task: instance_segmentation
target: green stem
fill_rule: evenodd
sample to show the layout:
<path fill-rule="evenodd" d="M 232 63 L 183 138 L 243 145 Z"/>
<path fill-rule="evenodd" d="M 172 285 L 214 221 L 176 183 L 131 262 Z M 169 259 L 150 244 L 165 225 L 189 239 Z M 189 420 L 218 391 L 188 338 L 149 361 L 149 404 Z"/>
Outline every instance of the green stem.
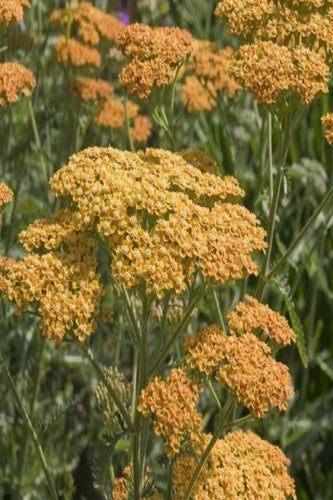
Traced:
<path fill-rule="evenodd" d="M 212 384 L 212 383 L 211 379 L 208 379 L 207 382 L 207 384 L 210 390 L 217 405 L 220 411 L 222 408 L 222 406 L 220 401 Z"/>
<path fill-rule="evenodd" d="M 134 431 L 134 427 L 130 418 L 125 408 L 111 385 L 109 384 L 107 379 L 103 370 L 100 366 L 95 359 L 93 354 L 89 347 L 86 346 L 85 343 L 80 342 L 75 339 L 77 343 L 93 367 L 99 377 L 105 385 L 110 395 L 113 399 L 122 417 L 126 423 L 129 431 Z"/>
<path fill-rule="evenodd" d="M 44 350 L 45 345 L 46 341 L 46 337 L 42 336 L 40 340 L 41 344 L 39 350 L 38 357 L 36 365 L 36 370 L 34 375 L 33 386 L 33 392 L 30 404 L 29 411 L 30 416 L 33 417 L 36 402 L 39 390 L 41 374 L 41 367 Z M 27 433 L 24 437 L 22 445 L 19 463 L 17 475 L 18 483 L 17 490 L 18 488 L 18 494 L 17 498 L 20 498 L 20 489 L 22 482 L 23 475 L 26 456 L 29 440 L 29 434 Z"/>
<path fill-rule="evenodd" d="M 268 151 L 268 160 L 269 182 L 269 196 L 270 202 L 272 202 L 273 194 L 273 166 L 272 145 L 272 116 L 270 112 L 268 110 L 268 122 L 267 129 Z"/>
<path fill-rule="evenodd" d="M 267 274 L 266 279 L 270 279 L 272 277 L 277 273 L 288 258 L 297 247 L 307 232 L 314 223 L 320 214 L 328 204 L 332 197 L 333 193 L 333 186 L 331 186 L 322 200 L 320 204 L 315 211 L 311 217 L 304 226 L 293 241 L 284 254 L 274 266 L 271 271 Z"/>
<path fill-rule="evenodd" d="M 50 495 L 53 500 L 57 500 L 58 498 L 56 491 L 54 487 L 48 465 L 45 458 L 38 436 L 34 428 L 27 412 L 22 402 L 19 394 L 16 389 L 15 385 L 11 376 L 6 366 L 4 365 L 2 366 L 3 371 L 8 384 L 13 394 L 15 401 L 25 423 L 27 429 L 31 436 L 34 445 L 41 463 L 42 468 L 49 488 Z"/>
<path fill-rule="evenodd" d="M 31 122 L 36 145 L 38 152 L 40 160 L 40 162 L 43 174 L 47 183 L 48 183 L 48 173 L 47 168 L 42 151 L 41 146 L 41 142 L 34 111 L 31 99 L 29 99 L 28 103 Z"/>
<path fill-rule="evenodd" d="M 222 313 L 217 295 L 215 288 L 212 293 L 214 304 L 217 311 L 219 322 L 220 325 L 223 331 L 226 331 L 226 329 Z"/>
<path fill-rule="evenodd" d="M 130 128 L 129 118 L 128 113 L 127 100 L 126 97 L 124 101 L 125 117 L 125 122 L 126 130 L 128 138 L 130 150 L 135 153 L 136 150 L 135 149 L 131 133 Z"/>

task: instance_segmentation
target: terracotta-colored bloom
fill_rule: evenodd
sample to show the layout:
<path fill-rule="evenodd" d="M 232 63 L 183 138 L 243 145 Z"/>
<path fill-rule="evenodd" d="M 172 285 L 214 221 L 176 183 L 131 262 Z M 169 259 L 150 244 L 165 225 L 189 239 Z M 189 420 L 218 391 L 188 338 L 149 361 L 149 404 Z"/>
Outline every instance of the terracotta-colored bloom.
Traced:
<path fill-rule="evenodd" d="M 104 80 L 78 76 L 73 79 L 70 83 L 69 89 L 72 94 L 77 97 L 85 101 L 92 101 L 97 102 L 102 101 L 106 99 L 111 95 L 113 91 L 113 87 L 108 82 Z"/>
<path fill-rule="evenodd" d="M 114 41 L 124 26 L 122 22 L 115 17 L 102 11 L 88 2 L 82 2 L 78 3 L 72 3 L 68 9 L 58 9 L 53 11 L 50 18 L 51 24 L 54 26 L 66 26 L 69 16 L 79 36 L 84 43 L 91 45 L 98 45 L 101 39 L 102 38 L 109 41 Z"/>
<path fill-rule="evenodd" d="M 196 440 L 202 423 L 202 419 L 201 415 L 197 413 L 196 406 L 202 388 L 193 380 L 188 379 L 184 370 L 180 369 L 173 369 L 165 381 L 158 376 L 142 391 L 139 400 L 138 411 L 148 418 L 152 413 L 154 416 L 153 428 L 156 435 L 162 435 L 165 440 L 164 447 L 167 455 L 171 457 L 178 453 L 181 449 L 183 442 L 189 439 Z"/>
<path fill-rule="evenodd" d="M 19 23 L 18 22 L 22 21 L 23 17 L 23 7 L 30 7 L 30 4 L 28 0 L 2 0 L 0 4 L 0 26 L 6 26 L 13 22 Z"/>
<path fill-rule="evenodd" d="M 161 27 L 153 29 L 146 25 L 137 23 L 124 28 L 117 39 L 117 45 L 130 60 L 130 62 L 123 69 L 119 77 L 119 81 L 120 85 L 125 87 L 128 92 L 137 94 L 142 99 L 147 98 L 151 93 L 153 86 L 160 87 L 170 83 L 175 74 L 175 69 L 180 66 L 191 51 L 192 37 L 187 31 L 176 28 Z"/>
<path fill-rule="evenodd" d="M 189 111 L 199 111 L 205 109 L 212 109 L 216 104 L 216 95 L 224 89 L 230 99 L 240 87 L 233 78 L 229 75 L 230 66 L 232 62 L 234 52 L 231 47 L 225 47 L 220 49 L 212 42 L 200 40 L 195 40 L 192 53 L 187 64 L 187 70 L 192 74 L 186 78 L 185 84 L 182 87 L 182 99 L 185 103 L 189 99 Z"/>
<path fill-rule="evenodd" d="M 0 63 L 0 108 L 18 101 L 19 99 L 19 95 L 30 96 L 33 88 L 35 87 L 36 83 L 35 79 L 31 71 L 21 64 L 12 62 Z"/>
<path fill-rule="evenodd" d="M 236 304 L 234 311 L 227 313 L 230 331 L 232 334 L 241 335 L 245 333 L 258 333 L 266 339 L 271 339 L 279 345 L 284 346 L 296 341 L 296 336 L 294 332 L 290 327 L 285 317 L 276 312 L 271 310 L 268 306 L 260 303 L 253 297 L 246 295 L 245 298 L 248 303 L 240 302 Z"/>
<path fill-rule="evenodd" d="M 4 182 L 0 182 L 0 208 L 12 201 L 14 195 L 12 191 Z"/>
<path fill-rule="evenodd" d="M 333 29 L 332 25 L 333 13 L 331 2 L 325 2 L 320 0 L 291 2 L 247 0 L 225 0 L 217 5 L 215 14 L 227 21 L 230 32 L 243 38 L 248 43 L 238 49 L 235 63 L 232 63 L 231 73 L 239 83 L 252 93 L 260 101 L 269 104 L 274 103 L 283 91 L 288 90 L 298 94 L 302 103 L 307 105 L 321 92 L 328 92 L 327 83 L 333 60 Z"/>
<path fill-rule="evenodd" d="M 95 317 L 99 315 L 99 305 L 102 295 L 101 283 L 96 272 L 97 262 L 95 255 L 96 242 L 88 237 L 81 236 L 72 232 L 67 234 L 63 241 L 67 251 L 53 251 L 41 256 L 36 253 L 30 254 L 20 261 L 11 263 L 8 270 L 5 274 L 4 287 L 4 295 L 6 299 L 14 302 L 16 312 L 21 313 L 27 310 L 29 306 L 37 304 L 37 309 L 41 318 L 40 327 L 46 337 L 55 339 L 59 344 L 62 340 L 66 331 L 72 331 L 82 341 L 96 329 Z"/>
<path fill-rule="evenodd" d="M 120 100 L 113 98 L 109 98 L 105 100 L 105 101 L 100 111 L 95 119 L 95 123 L 99 126 L 108 128 L 115 129 L 122 127 L 125 122 L 125 111 L 124 104 Z"/>
<path fill-rule="evenodd" d="M 328 113 L 321 117 L 321 121 L 325 131 L 325 137 L 329 145 L 333 144 L 333 113 Z"/>
<path fill-rule="evenodd" d="M 218 325 L 212 324 L 196 333 L 195 335 L 188 335 L 185 340 L 186 362 L 192 369 L 195 369 L 209 377 L 218 366 L 225 358 L 228 340 L 228 338 L 221 330 Z"/>
<path fill-rule="evenodd" d="M 234 391 L 240 403 L 246 407 L 258 418 L 262 418 L 272 407 L 277 408 L 280 412 L 286 410 L 288 406 L 288 401 L 293 394 L 292 381 L 287 366 L 275 360 L 272 356 L 269 346 L 252 334 L 245 334 L 240 337 L 232 336 L 228 338 L 225 351 L 224 362 L 217 371 L 216 379 L 221 386 L 226 387 Z"/>
<path fill-rule="evenodd" d="M 130 132 L 133 140 L 136 142 L 143 143 L 147 141 L 151 134 L 151 122 L 147 116 L 139 115 L 134 119 L 134 121 L 133 125 L 130 129 Z"/>
<path fill-rule="evenodd" d="M 58 39 L 55 46 L 56 56 L 57 61 L 66 67 L 69 65 L 76 67 L 89 66 L 93 66 L 99 68 L 101 64 L 101 57 L 99 52 L 94 48 L 83 44 L 73 39 L 66 40 L 65 36 L 61 35 Z"/>
<path fill-rule="evenodd" d="M 187 107 L 190 112 L 198 112 L 206 110 L 208 111 L 214 108 L 216 104 L 216 92 L 214 88 L 209 81 L 206 88 L 200 81 L 196 76 L 192 75 L 187 77 L 181 87 L 181 100 Z"/>
<path fill-rule="evenodd" d="M 220 385 L 234 391 L 239 401 L 253 413 L 256 417 L 260 418 L 272 407 L 276 407 L 281 411 L 286 409 L 288 400 L 293 394 L 290 375 L 287 367 L 281 363 L 277 362 L 272 356 L 270 347 L 251 333 L 246 333 L 239 337 L 226 335 L 217 325 L 210 325 L 196 334 L 187 337 L 185 342 L 186 358 L 186 363 L 193 369 L 199 370 L 203 375 L 210 376 L 216 371 L 216 379 Z"/>
<path fill-rule="evenodd" d="M 287 469 L 290 461 L 279 448 L 263 440 L 251 431 L 237 430 L 228 434 L 222 439 L 218 440 L 211 451 L 205 464 L 202 469 L 192 490 L 191 498 L 198 500 L 227 500 L 242 499 L 246 500 L 261 499 L 287 500 L 292 498 L 296 500 L 296 496 L 294 480 L 289 476 Z M 183 498 L 190 479 L 197 464 L 197 459 L 194 453 L 186 453 L 178 456 L 173 467 L 173 485 L 175 498 Z M 197 455 L 201 455 L 211 439 L 211 435 L 202 435 L 200 441 L 194 444 Z"/>

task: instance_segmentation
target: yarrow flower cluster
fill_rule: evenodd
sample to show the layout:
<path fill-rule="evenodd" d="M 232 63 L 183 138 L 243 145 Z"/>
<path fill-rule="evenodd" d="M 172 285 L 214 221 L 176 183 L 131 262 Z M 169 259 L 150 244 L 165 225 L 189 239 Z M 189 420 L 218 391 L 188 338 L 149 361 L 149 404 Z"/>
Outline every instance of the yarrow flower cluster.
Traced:
<path fill-rule="evenodd" d="M 19 95 L 30 96 L 32 91 L 36 84 L 35 78 L 29 69 L 19 63 L 11 62 L 6 62 L 1 64 L 0 65 L 0 108 L 18 101 L 19 99 Z"/>
<path fill-rule="evenodd" d="M 156 377 L 141 393 L 137 409 L 147 419 L 152 413 L 154 416 L 153 426 L 156 436 L 162 435 L 165 440 L 164 448 L 168 457 L 171 457 L 180 452 L 182 446 L 186 440 L 194 441 L 197 437 L 202 423 L 202 419 L 201 415 L 197 413 L 196 406 L 197 401 L 202 388 L 195 380 L 191 380 L 186 376 L 186 372 L 181 369 L 173 369 L 164 382 L 160 377 Z"/>
<path fill-rule="evenodd" d="M 97 103 L 105 100 L 113 93 L 113 88 L 111 84 L 104 80 L 80 76 L 77 76 L 70 82 L 69 87 L 70 93 L 74 96 L 81 99 L 83 101 L 91 101 Z"/>
<path fill-rule="evenodd" d="M 251 431 L 238 430 L 227 434 L 224 438 L 217 441 L 211 451 L 205 464 L 199 474 L 192 491 L 191 498 L 198 500 L 232 500 L 237 498 L 246 500 L 270 498 L 276 500 L 296 499 L 295 486 L 293 479 L 289 475 L 287 469 L 290 461 L 279 448 L 263 440 Z M 175 498 L 183 498 L 190 478 L 197 464 L 195 453 L 184 453 L 177 457 L 173 469 L 173 489 Z M 196 454 L 200 456 L 209 443 L 211 436 L 202 434 L 201 439 L 194 443 L 194 447 Z"/>
<path fill-rule="evenodd" d="M 27 0 L 2 0 L 0 6 L 0 27 L 4 26 L 8 26 L 10 23 L 15 22 L 17 23 L 23 20 L 23 7 L 30 7 L 30 2 Z"/>
<path fill-rule="evenodd" d="M 96 329 L 96 320 L 100 311 L 100 303 L 103 292 L 99 277 L 96 272 L 97 262 L 95 255 L 96 247 L 95 241 L 83 235 L 73 233 L 66 235 L 62 241 L 66 252 L 61 250 L 49 252 L 43 255 L 36 253 L 31 253 L 20 261 L 12 261 L 6 265 L 3 286 L 3 290 L 5 298 L 14 302 L 17 313 L 25 312 L 31 306 L 37 306 L 37 311 L 41 319 L 40 324 L 41 330 L 48 339 L 54 338 L 59 344 L 62 340 L 66 331 L 72 331 L 82 341 Z M 38 234 L 37 227 L 34 232 Z M 59 216 L 58 221 L 62 220 Z"/>
<path fill-rule="evenodd" d="M 5 205 L 12 201 L 13 197 L 14 196 L 12 191 L 4 182 L 0 182 L 0 209 Z"/>
<path fill-rule="evenodd" d="M 333 113 L 328 113 L 321 117 L 321 122 L 324 128 L 325 132 L 325 139 L 327 140 L 328 144 L 332 145 L 333 143 Z"/>
<path fill-rule="evenodd" d="M 130 133 L 133 141 L 140 143 L 146 142 L 151 134 L 151 123 L 148 117 L 139 114 L 139 106 L 131 101 L 127 99 L 126 104 L 115 97 L 109 97 L 104 102 L 100 110 L 95 118 L 96 125 L 107 129 L 119 129 L 125 124 L 126 114 L 130 124 Z"/>
<path fill-rule="evenodd" d="M 70 23 L 83 43 L 89 45 L 96 46 L 100 43 L 101 39 L 109 42 L 113 42 L 123 28 L 123 23 L 118 19 L 112 15 L 104 12 L 100 9 L 87 2 L 82 2 L 78 3 L 72 3 L 67 9 L 57 9 L 52 12 L 50 19 L 51 24 L 55 27 L 64 27 Z"/>
<path fill-rule="evenodd" d="M 70 65 L 74 67 L 91 66 L 97 68 L 101 67 L 101 56 L 99 52 L 95 47 L 91 47 L 81 43 L 74 39 L 67 39 L 64 35 L 60 35 L 58 39 L 55 46 L 56 57 L 57 61 L 66 67 Z"/>
<path fill-rule="evenodd" d="M 241 302 L 237 303 L 234 310 L 228 313 L 228 321 L 230 333 L 237 335 L 242 335 L 245 333 L 258 333 L 267 340 L 273 340 L 275 344 L 285 346 L 296 341 L 296 336 L 294 332 L 290 327 L 285 317 L 276 312 L 271 310 L 268 306 L 260 303 L 254 298 L 249 295 L 245 295 L 246 302 Z"/>
<path fill-rule="evenodd" d="M 252 92 L 257 100 L 269 104 L 275 103 L 283 92 L 291 91 L 298 95 L 303 104 L 308 104 L 321 92 L 328 92 L 327 82 L 332 61 L 333 37 L 332 24 L 333 16 L 330 2 L 304 1 L 295 2 L 261 1 L 244 0 L 235 2 L 235 0 L 224 0 L 218 4 L 215 14 L 227 21 L 230 32 L 245 39 L 246 43 L 237 51 L 235 61 L 231 66 L 231 75 L 246 89 Z"/>
<path fill-rule="evenodd" d="M 180 156 L 163 150 L 149 149 L 135 153 L 108 148 L 93 147 L 72 156 L 68 164 L 57 172 L 50 181 L 54 195 L 70 202 L 70 208 L 60 209 L 50 216 L 32 224 L 19 237 L 27 251 L 33 253 L 14 266 L 13 271 L 7 275 L 7 298 L 16 302 L 18 311 L 25 311 L 30 304 L 38 304 L 44 333 L 61 341 L 66 330 L 73 328 L 81 339 L 93 332 L 102 291 L 96 269 L 95 243 L 85 233 L 96 233 L 111 250 L 113 257 L 111 265 L 113 278 L 128 289 L 143 285 L 147 293 L 161 299 L 168 289 L 179 295 L 186 287 L 187 280 L 192 281 L 199 270 L 204 279 L 210 282 L 226 282 L 257 272 L 257 264 L 252 259 L 252 252 L 265 250 L 264 232 L 255 216 L 236 202 L 245 194 L 233 177 L 221 178 L 209 173 L 203 173 Z M 36 251 L 48 252 L 41 256 Z"/>
<path fill-rule="evenodd" d="M 137 23 L 124 28 L 117 38 L 117 46 L 130 60 L 128 64 L 124 67 L 119 77 L 119 84 L 126 88 L 127 92 L 138 95 L 142 99 L 148 98 L 154 86 L 161 87 L 170 83 L 175 75 L 175 70 L 184 62 L 186 57 L 191 53 L 192 47 L 192 37 L 188 31 L 177 28 L 161 27 L 153 29 L 146 25 Z"/>
<path fill-rule="evenodd" d="M 210 325 L 196 334 L 188 336 L 185 342 L 186 362 L 191 369 L 197 370 L 207 377 L 214 376 L 220 385 L 229 389 L 234 392 L 239 402 L 249 409 L 253 415 L 260 418 L 273 407 L 281 411 L 287 409 L 288 401 L 293 394 L 291 379 L 287 366 L 275 360 L 272 356 L 271 348 L 254 334 L 273 340 L 276 344 L 286 345 L 295 340 L 295 335 L 283 317 L 247 295 L 248 304 L 238 303 L 233 311 L 228 314 L 230 336 L 226 335 L 217 325 Z"/>
<path fill-rule="evenodd" d="M 240 88 L 234 79 L 229 76 L 229 69 L 233 54 L 233 49 L 229 47 L 219 49 L 213 42 L 194 40 L 193 49 L 185 69 L 191 74 L 186 78 L 181 91 L 181 99 L 188 107 L 188 111 L 194 111 L 211 110 L 216 104 L 217 94 L 223 90 L 226 90 L 227 96 L 231 99 L 235 94 L 236 90 Z"/>

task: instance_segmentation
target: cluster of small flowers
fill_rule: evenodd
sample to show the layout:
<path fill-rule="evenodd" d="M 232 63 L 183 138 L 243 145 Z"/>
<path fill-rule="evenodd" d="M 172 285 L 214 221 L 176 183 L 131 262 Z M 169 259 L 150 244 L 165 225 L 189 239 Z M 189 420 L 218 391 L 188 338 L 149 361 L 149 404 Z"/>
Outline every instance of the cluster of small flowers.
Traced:
<path fill-rule="evenodd" d="M 102 56 L 97 46 L 103 39 L 112 44 L 124 28 L 121 21 L 86 2 L 78 4 L 73 4 L 66 9 L 56 9 L 51 15 L 51 24 L 55 27 L 61 27 L 65 29 L 67 23 L 76 32 L 81 41 L 60 34 L 55 46 L 57 60 L 67 69 L 69 66 L 76 71 L 82 69 L 87 72 L 87 67 L 98 69 L 102 63 Z M 79 75 L 76 75 L 69 84 L 68 89 L 73 96 L 86 103 L 95 105 L 89 108 L 94 117 L 95 124 L 100 127 L 111 129 L 118 129 L 124 125 L 126 116 L 124 103 L 120 99 L 113 95 L 113 88 L 106 80 Z M 128 103 L 128 116 L 131 121 L 130 131 L 133 141 L 144 144 L 151 135 L 151 124 L 149 118 L 138 114 L 138 106 L 133 103 Z"/>
<path fill-rule="evenodd" d="M 11 189 L 3 182 L 0 182 L 0 209 L 5 205 L 12 201 L 13 197 L 13 193 Z"/>
<path fill-rule="evenodd" d="M 215 14 L 227 21 L 230 32 L 239 36 L 246 40 L 248 44 L 241 46 L 236 55 L 235 62 L 231 64 L 231 73 L 239 84 L 253 93 L 257 100 L 269 104 L 275 103 L 284 91 L 291 91 L 298 95 L 303 104 L 308 104 L 321 92 L 328 92 L 327 80 L 329 75 L 332 58 L 333 41 L 333 12 L 331 8 L 331 2 L 312 1 L 286 2 L 263 0 L 265 1 L 241 0 L 224 0 L 218 4 Z"/>
<path fill-rule="evenodd" d="M 123 152 L 110 148 L 90 148 L 70 158 L 69 165 L 56 173 L 51 182 L 52 189 L 57 196 L 66 197 L 70 196 L 77 205 L 72 218 L 80 222 L 80 228 L 95 229 L 105 238 L 115 256 L 112 265 L 113 276 L 128 288 L 144 283 L 148 292 L 162 298 L 166 290 L 173 290 L 179 294 L 184 288 L 186 279 L 192 279 L 199 268 L 205 278 L 221 282 L 241 278 L 248 273 L 257 273 L 257 264 L 250 258 L 253 251 L 265 249 L 264 233 L 257 220 L 250 212 L 235 202 L 244 195 L 236 180 L 230 177 L 221 178 L 211 174 L 202 172 L 188 163 L 179 155 L 165 151 L 149 149 L 138 153 Z M 29 243 L 33 240 L 30 234 Z"/>
<path fill-rule="evenodd" d="M 14 62 L 5 62 L 0 64 L 0 109 L 19 100 L 19 95 L 30 96 L 33 89 L 36 85 L 35 79 L 32 73 L 22 64 Z M 13 22 L 20 22 L 23 17 L 23 7 L 30 7 L 30 3 L 26 0 L 4 0 L 0 6 L 0 28 L 6 28 Z"/>
<path fill-rule="evenodd" d="M 147 293 L 161 299 L 167 290 L 180 294 L 199 270 L 206 281 L 223 282 L 240 278 L 257 271 L 257 264 L 251 257 L 253 252 L 266 249 L 265 233 L 255 216 L 236 202 L 245 194 L 233 177 L 221 178 L 209 173 L 204 173 L 177 154 L 153 149 L 132 153 L 109 148 L 93 147 L 72 156 L 68 164 L 57 172 L 50 181 L 54 195 L 72 201 L 71 208 L 56 210 L 51 216 L 30 225 L 20 236 L 20 241 L 31 255 L 13 265 L 13 270 L 6 275 L 6 297 L 16 303 L 18 312 L 25 311 L 30 303 L 37 303 L 42 320 L 41 326 L 45 334 L 61 341 L 66 330 L 75 328 L 75 333 L 82 339 L 93 331 L 102 291 L 96 271 L 95 245 L 92 239 L 82 233 L 95 231 L 109 247 L 113 255 L 112 266 L 113 277 L 128 289 L 144 285 Z M 35 253 L 36 248 L 48 253 L 42 255 Z"/>
<path fill-rule="evenodd" d="M 187 337 L 185 346 L 187 364 L 192 368 L 209 377 L 215 373 L 215 378 L 222 387 L 227 387 L 235 393 L 238 400 L 258 418 L 262 417 L 270 408 L 275 407 L 281 411 L 286 410 L 288 399 L 292 396 L 293 392 L 290 375 L 287 367 L 273 358 L 271 349 L 268 344 L 261 340 L 262 337 L 274 341 L 275 345 L 284 346 L 295 340 L 295 334 L 288 324 L 285 318 L 265 305 L 261 304 L 252 297 L 247 296 L 248 303 L 241 302 L 236 305 L 235 310 L 228 314 L 230 336 L 226 335 L 217 325 L 210 325 L 196 334 Z"/>
<path fill-rule="evenodd" d="M 205 464 L 199 474 L 190 497 L 199 500 L 232 500 L 240 497 L 245 500 L 260 499 L 272 499 L 277 500 L 296 499 L 295 486 L 293 479 L 288 475 L 287 468 L 290 461 L 279 448 L 263 440 L 251 431 L 238 430 L 229 433 L 223 438 L 218 440 L 211 451 Z M 208 434 L 201 434 L 201 439 L 193 443 L 194 452 L 181 454 L 176 458 L 173 468 L 173 489 L 175 498 L 183 498 L 190 478 L 197 464 L 196 456 L 201 456 L 212 437 Z"/>
<path fill-rule="evenodd" d="M 126 88 L 127 92 L 138 95 L 142 99 L 148 98 L 154 86 L 161 87 L 170 83 L 175 76 L 175 70 L 183 64 L 191 52 L 192 48 L 192 37 L 188 31 L 177 28 L 161 27 L 155 29 L 143 24 L 135 23 L 122 30 L 117 39 L 117 46 L 130 60 L 120 73 L 119 80 L 120 85 Z"/>
<path fill-rule="evenodd" d="M 173 369 L 164 382 L 160 377 L 156 377 L 141 393 L 137 409 L 147 419 L 152 413 L 154 416 L 153 426 L 156 436 L 162 435 L 165 441 L 164 448 L 167 456 L 171 457 L 180 452 L 185 441 L 189 440 L 192 442 L 196 440 L 202 424 L 202 419 L 201 415 L 197 413 L 196 404 L 200 393 L 203 389 L 195 379 L 189 379 L 184 369 Z"/>
<path fill-rule="evenodd" d="M 271 310 L 268 306 L 260 303 L 254 298 L 249 295 L 244 295 L 247 303 L 243 302 L 237 303 L 234 310 L 228 313 L 228 322 L 230 333 L 234 335 L 242 335 L 246 333 L 255 333 L 259 331 L 260 335 L 266 340 L 272 340 L 276 345 L 285 346 L 296 341 L 296 336 L 294 332 L 290 327 L 285 317 L 276 312 Z"/>
<path fill-rule="evenodd" d="M 100 303 L 103 293 L 102 285 L 96 272 L 97 262 L 95 255 L 96 247 L 95 241 L 83 235 L 71 232 L 66 234 L 62 241 L 64 250 L 51 251 L 43 255 L 36 253 L 29 254 L 20 261 L 12 261 L 2 268 L 2 289 L 5 299 L 15 302 L 15 311 L 19 314 L 27 310 L 30 305 L 37 306 L 38 313 L 41 319 L 40 326 L 41 330 L 47 338 L 54 338 L 59 344 L 67 331 L 72 331 L 82 341 L 96 329 L 96 319 L 100 311 Z M 35 240 L 25 246 L 30 248 L 35 245 L 38 249 L 38 241 L 43 240 L 42 236 L 37 236 Z M 47 245 L 52 247 L 52 235 Z M 34 232 L 30 229 L 25 236 Z M 35 235 L 39 229 L 35 227 Z"/>
<path fill-rule="evenodd" d="M 151 123 L 148 117 L 138 114 L 139 110 L 139 106 L 131 101 L 127 100 L 125 109 L 125 104 L 117 98 L 108 97 L 104 102 L 99 112 L 95 118 L 95 122 L 98 126 L 111 129 L 116 129 L 120 128 L 124 125 L 126 118 L 126 112 L 130 123 L 131 123 L 130 132 L 132 138 L 135 142 L 142 143 L 146 142 L 151 134 Z"/>
<path fill-rule="evenodd" d="M 333 113 L 328 113 L 323 116 L 322 115 L 321 121 L 325 131 L 325 137 L 328 143 L 328 144 L 332 145 L 333 143 Z"/>
<path fill-rule="evenodd" d="M 68 25 L 76 31 L 80 41 L 69 39 L 63 36 L 59 38 L 56 48 L 57 55 L 59 62 L 65 64 L 69 61 L 74 66 L 78 66 L 93 65 L 99 68 L 101 60 L 99 52 L 96 48 L 102 40 L 109 43 L 114 42 L 119 33 L 123 28 L 122 22 L 110 14 L 108 14 L 87 2 L 72 3 L 68 8 L 54 10 L 51 15 L 50 21 L 52 26 L 65 28 Z"/>
<path fill-rule="evenodd" d="M 27 0 L 2 0 L 0 6 L 0 27 L 4 26 L 8 26 L 12 22 L 18 23 L 22 21 L 24 12 L 23 11 L 23 7 L 30 7 L 30 2 Z"/>
<path fill-rule="evenodd" d="M 234 79 L 229 76 L 229 69 L 233 54 L 233 50 L 230 46 L 220 49 L 212 42 L 200 40 L 195 40 L 193 44 L 193 49 L 186 67 L 186 71 L 190 73 L 186 78 L 181 90 L 181 99 L 186 104 L 190 112 L 206 110 L 210 110 L 216 106 L 216 100 L 218 92 L 225 90 L 229 98 L 232 98 L 239 86 Z"/>

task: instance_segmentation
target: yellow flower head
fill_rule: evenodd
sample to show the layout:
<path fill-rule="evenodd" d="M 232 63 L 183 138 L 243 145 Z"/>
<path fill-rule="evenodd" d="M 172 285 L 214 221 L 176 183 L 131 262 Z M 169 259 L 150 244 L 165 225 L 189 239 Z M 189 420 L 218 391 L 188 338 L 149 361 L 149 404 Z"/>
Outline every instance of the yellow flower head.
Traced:
<path fill-rule="evenodd" d="M 153 413 L 154 419 L 153 425 L 154 431 L 157 436 L 162 435 L 165 440 L 164 447 L 167 455 L 171 457 L 180 452 L 183 442 L 189 439 L 192 441 L 196 439 L 202 423 L 202 419 L 201 415 L 197 413 L 196 406 L 202 388 L 193 380 L 187 379 L 185 370 L 179 369 L 173 369 L 168 377 L 164 381 L 157 377 L 142 391 L 139 399 L 138 410 L 143 416 L 147 418 Z"/>
<path fill-rule="evenodd" d="M 290 461 L 279 448 L 263 440 L 251 431 L 238 430 L 229 433 L 222 439 L 218 440 L 212 449 L 205 464 L 200 472 L 192 491 L 191 498 L 198 500 L 231 500 L 238 499 L 249 500 L 263 498 L 278 500 L 296 499 L 295 486 L 293 479 L 289 475 L 287 469 Z M 195 453 L 187 453 L 177 456 L 173 469 L 173 485 L 175 498 L 183 498 L 191 476 L 197 464 L 197 459 Z M 211 435 L 202 435 L 201 440 L 194 444 L 196 454 L 200 457 L 211 439 Z"/>
<path fill-rule="evenodd" d="M 0 109 L 5 106 L 17 102 L 19 99 L 19 95 L 30 96 L 33 89 L 36 85 L 36 81 L 31 71 L 21 64 L 10 62 L 0 63 Z"/>
<path fill-rule="evenodd" d="M 275 103 L 283 92 L 290 91 L 297 93 L 304 104 L 308 104 L 321 92 L 328 93 L 327 79 L 329 74 L 329 69 L 320 54 L 304 47 L 289 48 L 270 42 L 259 42 L 249 45 L 244 45 L 239 48 L 231 68 L 231 72 L 236 80 L 247 90 L 251 92 L 258 101 L 270 104 Z"/>
<path fill-rule="evenodd" d="M 113 252 L 112 273 L 118 282 L 123 283 L 128 289 L 144 283 L 148 292 L 162 298 L 166 290 L 174 290 L 178 295 L 185 287 L 185 280 L 193 278 L 199 268 L 205 279 L 220 282 L 241 278 L 248 274 L 257 272 L 257 265 L 251 258 L 253 251 L 265 249 L 264 233 L 255 217 L 246 209 L 237 204 L 238 199 L 244 195 L 236 180 L 231 177 L 221 178 L 209 173 L 203 173 L 176 154 L 161 150 L 150 149 L 136 153 L 125 152 L 110 148 L 90 148 L 71 157 L 69 164 L 57 172 L 50 182 L 56 196 L 71 198 L 77 208 L 73 212 L 74 223 L 95 230 L 106 240 Z M 28 246 L 34 239 L 30 237 L 27 241 Z"/>

